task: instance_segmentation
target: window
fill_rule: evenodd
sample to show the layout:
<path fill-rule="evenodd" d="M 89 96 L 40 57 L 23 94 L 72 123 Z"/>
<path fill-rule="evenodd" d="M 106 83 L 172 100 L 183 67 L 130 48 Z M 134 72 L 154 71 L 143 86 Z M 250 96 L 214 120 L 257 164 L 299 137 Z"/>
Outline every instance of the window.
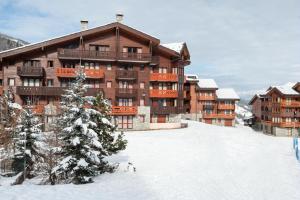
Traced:
<path fill-rule="evenodd" d="M 47 63 L 47 67 L 54 67 L 54 65 L 53 61 L 48 61 Z"/>
<path fill-rule="evenodd" d="M 95 51 L 106 52 L 110 51 L 110 49 L 109 45 L 90 45 L 90 50 Z"/>
<path fill-rule="evenodd" d="M 28 61 L 24 61 L 24 63 L 23 63 L 25 67 L 40 67 L 40 61 L 38 60 L 26 60 Z"/>
<path fill-rule="evenodd" d="M 0 80 L 0 86 L 4 85 L 3 84 L 3 80 L 1 78 Z"/>
<path fill-rule="evenodd" d="M 140 99 L 140 106 L 145 106 L 145 99 Z"/>
<path fill-rule="evenodd" d="M 159 67 L 159 73 L 167 73 L 167 68 L 165 67 Z"/>
<path fill-rule="evenodd" d="M 121 129 L 132 129 L 133 127 L 133 116 L 118 116 L 117 120 L 118 124 L 118 128 Z"/>
<path fill-rule="evenodd" d="M 47 85 L 48 87 L 52 87 L 53 85 L 53 79 L 47 79 Z"/>
<path fill-rule="evenodd" d="M 144 89 L 145 87 L 145 83 L 144 82 L 140 82 L 140 89 Z"/>
<path fill-rule="evenodd" d="M 144 71 L 145 67 L 144 65 L 140 65 L 140 71 Z"/>
<path fill-rule="evenodd" d="M 108 64 L 107 66 L 107 70 L 112 70 L 112 68 L 111 64 Z"/>
<path fill-rule="evenodd" d="M 118 106 L 133 106 L 133 99 L 129 98 L 128 99 L 124 99 L 120 98 L 119 100 L 118 98 Z"/>
<path fill-rule="evenodd" d="M 15 78 L 8 78 L 8 85 L 11 86 L 15 86 Z"/>
<path fill-rule="evenodd" d="M 111 88 L 112 86 L 112 81 L 107 81 L 106 86 L 108 87 L 106 88 Z"/>
<path fill-rule="evenodd" d="M 25 78 L 24 80 L 23 78 L 22 84 L 23 86 L 27 86 L 36 87 L 40 86 L 40 80 L 38 79 L 31 79 Z"/>

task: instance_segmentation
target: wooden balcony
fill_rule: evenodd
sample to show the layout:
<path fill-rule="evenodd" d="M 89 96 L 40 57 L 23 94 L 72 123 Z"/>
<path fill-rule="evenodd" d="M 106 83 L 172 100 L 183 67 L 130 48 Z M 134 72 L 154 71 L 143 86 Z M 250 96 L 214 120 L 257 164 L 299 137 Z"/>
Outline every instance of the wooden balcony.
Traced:
<path fill-rule="evenodd" d="M 121 62 L 123 61 L 130 62 L 135 62 L 148 63 L 152 61 L 152 55 L 149 53 L 132 53 L 124 52 L 120 52 L 118 56 L 117 60 Z"/>
<path fill-rule="evenodd" d="M 151 73 L 150 76 L 150 81 L 168 82 L 178 82 L 178 76 L 177 74 L 167 73 Z"/>
<path fill-rule="evenodd" d="M 112 110 L 111 115 L 136 115 L 137 113 L 137 107 L 135 106 L 112 106 Z"/>
<path fill-rule="evenodd" d="M 21 67 L 17 67 L 17 75 L 18 75 L 22 77 L 43 77 L 44 75 L 44 71 L 42 67 L 37 67 L 31 66 L 33 67 L 27 67 L 23 66 Z"/>
<path fill-rule="evenodd" d="M 293 112 L 281 112 L 280 115 L 282 117 L 289 118 L 300 117 L 300 111 L 299 111 L 295 113 Z"/>
<path fill-rule="evenodd" d="M 151 113 L 154 114 L 159 114 L 163 115 L 168 114 L 174 114 L 178 113 L 178 109 L 177 107 L 169 106 L 151 106 Z"/>
<path fill-rule="evenodd" d="M 281 122 L 280 124 L 279 122 L 279 127 L 286 128 L 295 128 L 293 127 L 297 128 L 300 128 L 300 122 Z"/>
<path fill-rule="evenodd" d="M 205 101 L 212 101 L 216 99 L 215 96 L 208 96 L 200 95 L 199 97 L 198 95 L 198 100 Z"/>
<path fill-rule="evenodd" d="M 177 98 L 178 96 L 178 91 L 176 90 L 163 90 L 155 89 L 151 89 L 150 92 L 150 97 L 153 98 Z"/>
<path fill-rule="evenodd" d="M 117 88 L 115 92 L 116 92 L 116 97 L 123 98 L 136 98 L 138 93 L 138 90 L 137 89 L 121 88 Z"/>
<path fill-rule="evenodd" d="M 290 107 L 297 108 L 295 107 L 299 108 L 298 107 L 300 108 L 300 101 L 295 101 L 287 102 L 283 101 L 285 102 L 281 102 L 281 107 Z"/>
<path fill-rule="evenodd" d="M 79 69 L 75 68 L 56 68 L 56 76 L 59 77 L 71 78 L 76 77 L 76 71 Z M 100 69 L 84 69 L 84 71 L 86 75 L 87 78 L 95 79 L 104 78 L 104 71 Z"/>
<path fill-rule="evenodd" d="M 116 79 L 123 80 L 136 80 L 138 76 L 138 72 L 137 71 L 123 70 L 117 70 L 116 73 Z"/>
<path fill-rule="evenodd" d="M 204 113 L 203 116 L 204 119 L 235 119 L 235 114 L 229 114 L 217 113 L 219 114 L 215 113 L 209 114 Z"/>
<path fill-rule="evenodd" d="M 67 49 L 58 49 L 58 58 L 63 59 L 79 59 L 79 58 L 92 60 L 111 61 L 115 61 L 116 59 L 116 52 L 110 51 L 104 51 L 86 50 Z"/>
<path fill-rule="evenodd" d="M 16 93 L 21 96 L 62 96 L 60 95 L 64 94 L 64 90 L 68 88 L 64 87 L 49 87 L 43 86 L 39 87 L 23 86 L 17 86 L 16 89 Z M 96 96 L 98 93 L 103 92 L 103 89 L 99 88 L 87 88 L 86 96 Z"/>
<path fill-rule="evenodd" d="M 136 53 L 120 52 L 118 53 L 114 51 L 104 51 L 88 50 L 68 49 L 64 49 L 60 48 L 59 50 L 58 48 L 58 58 L 61 59 L 80 59 L 78 58 L 89 60 L 111 61 L 128 62 L 133 62 L 148 63 L 152 62 L 152 55 L 149 53 Z"/>
<path fill-rule="evenodd" d="M 218 107 L 219 110 L 234 110 L 235 109 L 235 105 L 231 104 L 219 104 Z"/>

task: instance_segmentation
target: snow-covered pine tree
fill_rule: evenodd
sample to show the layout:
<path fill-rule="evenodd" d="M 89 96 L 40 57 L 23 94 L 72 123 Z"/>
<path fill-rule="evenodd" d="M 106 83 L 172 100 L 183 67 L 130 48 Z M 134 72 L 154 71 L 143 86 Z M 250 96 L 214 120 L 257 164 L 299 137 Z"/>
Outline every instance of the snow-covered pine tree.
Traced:
<path fill-rule="evenodd" d="M 43 138 L 41 129 L 41 125 L 39 122 L 38 118 L 34 116 L 34 115 L 30 109 L 26 108 L 21 114 L 16 127 L 15 137 L 16 147 L 16 152 L 14 156 L 13 166 L 16 172 L 22 172 L 17 178 L 14 184 L 21 184 L 25 178 L 31 178 L 37 175 L 42 171 L 44 163 L 43 152 L 42 154 L 43 144 Z"/>
<path fill-rule="evenodd" d="M 100 142 L 105 150 L 108 156 L 109 155 L 117 153 L 121 150 L 123 150 L 126 148 L 127 142 L 123 137 L 123 132 L 119 133 L 115 132 L 116 128 L 111 122 L 111 116 L 110 114 L 111 110 L 111 106 L 107 99 L 103 98 L 103 94 L 101 92 L 95 99 L 93 106 L 93 108 L 100 112 L 93 115 L 93 120 L 97 125 L 94 129 L 94 130 L 98 135 Z"/>
<path fill-rule="evenodd" d="M 91 121 L 91 115 L 92 109 L 86 108 L 91 106 L 93 99 L 92 97 L 85 97 L 86 87 L 84 84 L 85 76 L 83 69 L 79 68 L 75 82 L 71 84 L 70 88 L 66 90 L 64 95 L 62 95 L 61 108 L 62 114 L 57 119 L 59 134 L 63 143 L 61 153 L 62 158 L 56 167 L 54 167 L 50 178 L 52 183 L 57 180 L 65 179 L 66 183 L 71 182 L 79 184 L 92 182 L 92 177 L 96 175 L 98 171 L 97 169 L 101 162 L 99 158 L 100 154 L 104 151 L 100 143 L 96 132 L 90 127 L 96 126 L 96 124 Z"/>

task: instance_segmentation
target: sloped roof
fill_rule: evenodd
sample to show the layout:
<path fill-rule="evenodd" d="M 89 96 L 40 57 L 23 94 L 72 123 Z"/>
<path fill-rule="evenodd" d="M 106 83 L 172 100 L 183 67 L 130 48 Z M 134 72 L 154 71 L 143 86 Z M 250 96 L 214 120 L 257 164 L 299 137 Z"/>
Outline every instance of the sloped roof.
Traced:
<path fill-rule="evenodd" d="M 198 75 L 196 74 L 187 74 L 185 75 L 186 81 L 199 81 Z"/>
<path fill-rule="evenodd" d="M 211 89 L 217 89 L 218 87 L 215 81 L 213 80 L 215 79 L 199 79 L 198 85 L 200 88 Z"/>
<path fill-rule="evenodd" d="M 183 49 L 185 43 L 183 42 L 178 42 L 176 43 L 171 43 L 161 44 L 161 45 L 174 51 L 175 51 L 180 54 L 182 49 Z"/>
<path fill-rule="evenodd" d="M 299 91 L 298 93 L 293 87 L 295 86 L 295 83 L 286 83 L 288 84 L 277 86 L 272 86 L 268 89 L 267 93 L 269 93 L 269 92 L 274 90 L 274 89 L 278 90 L 281 94 L 288 95 L 299 95 Z"/>
<path fill-rule="evenodd" d="M 43 41 L 26 45 L 19 47 L 0 52 L 0 58 L 2 58 L 29 51 L 52 45 L 54 45 L 59 43 L 64 42 L 78 38 L 81 36 L 85 36 L 110 30 L 114 28 L 118 27 L 123 30 L 131 33 L 144 39 L 152 41 L 155 44 L 159 44 L 160 40 L 147 34 L 130 27 L 118 22 L 114 22 L 109 24 L 92 28 L 82 31 L 80 31 L 65 35 L 53 38 Z"/>
<path fill-rule="evenodd" d="M 221 88 L 217 90 L 216 93 L 218 99 L 228 99 L 239 100 L 240 98 L 237 94 L 234 89 L 230 88 Z"/>

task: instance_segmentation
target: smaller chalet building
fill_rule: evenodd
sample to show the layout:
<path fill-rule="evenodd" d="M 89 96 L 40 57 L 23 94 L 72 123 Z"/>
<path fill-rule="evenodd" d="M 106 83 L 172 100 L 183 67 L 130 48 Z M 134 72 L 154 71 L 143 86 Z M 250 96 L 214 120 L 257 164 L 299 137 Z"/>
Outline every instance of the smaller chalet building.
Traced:
<path fill-rule="evenodd" d="M 251 105 L 255 123 L 253 127 L 258 130 L 260 130 L 267 134 L 271 134 L 277 136 L 291 136 L 295 134 L 300 134 L 300 82 L 295 84 L 291 83 L 281 86 L 272 86 L 267 89 L 264 93 L 254 95 L 252 99 L 250 100 L 249 105 Z"/>
<path fill-rule="evenodd" d="M 232 88 L 221 88 L 219 89 L 217 83 L 212 79 L 204 79 L 198 78 L 198 76 L 194 74 L 190 74 L 185 76 L 185 82 L 184 86 L 185 90 L 184 92 L 186 113 L 182 116 L 186 119 L 190 119 L 204 122 L 210 124 L 222 125 L 227 126 L 235 126 L 235 104 L 240 98 Z"/>

